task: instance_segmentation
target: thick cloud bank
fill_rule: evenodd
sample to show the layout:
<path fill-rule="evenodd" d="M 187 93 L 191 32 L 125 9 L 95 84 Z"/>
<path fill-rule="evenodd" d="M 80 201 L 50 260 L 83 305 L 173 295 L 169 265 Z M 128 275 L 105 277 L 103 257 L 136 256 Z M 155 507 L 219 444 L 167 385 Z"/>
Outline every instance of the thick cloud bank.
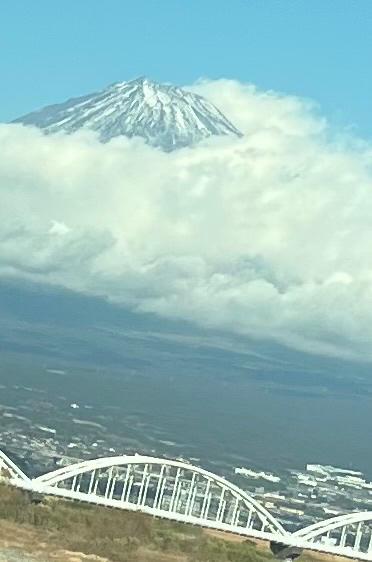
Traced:
<path fill-rule="evenodd" d="M 245 135 L 243 139 L 213 139 L 198 147 L 165 154 L 144 145 L 140 140 L 115 139 L 104 146 L 90 133 L 46 137 L 36 129 L 13 125 L 0 125 L 0 274 L 33 279 L 104 297 L 137 310 L 154 312 L 159 315 L 190 320 L 204 326 L 276 341 L 311 352 L 372 360 L 372 148 L 356 139 L 335 137 L 308 102 L 274 93 L 263 93 L 234 82 L 222 81 L 197 84 L 194 89 L 209 97 Z"/>

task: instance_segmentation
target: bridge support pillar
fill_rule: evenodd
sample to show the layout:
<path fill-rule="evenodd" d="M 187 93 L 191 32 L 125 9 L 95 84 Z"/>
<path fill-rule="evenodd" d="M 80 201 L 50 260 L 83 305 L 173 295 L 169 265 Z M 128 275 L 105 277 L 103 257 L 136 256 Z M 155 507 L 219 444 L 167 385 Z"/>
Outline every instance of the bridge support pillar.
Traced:
<path fill-rule="evenodd" d="M 292 546 L 287 545 L 287 544 L 276 541 L 270 541 L 270 548 L 275 557 L 282 560 L 286 560 L 291 562 L 299 557 L 302 553 L 302 549 L 298 547 Z"/>

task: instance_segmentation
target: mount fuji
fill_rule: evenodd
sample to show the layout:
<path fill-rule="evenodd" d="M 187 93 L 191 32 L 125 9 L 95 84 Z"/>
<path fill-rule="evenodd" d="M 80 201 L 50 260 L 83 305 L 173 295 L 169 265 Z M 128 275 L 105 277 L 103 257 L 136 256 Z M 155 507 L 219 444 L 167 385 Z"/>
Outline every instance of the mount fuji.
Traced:
<path fill-rule="evenodd" d="M 34 125 L 44 130 L 48 134 L 60 132 L 72 133 L 81 129 L 89 129 L 97 132 L 101 141 L 106 142 L 115 137 L 122 135 L 129 137 L 143 137 L 148 144 L 166 151 L 193 145 L 202 140 L 215 135 L 219 136 L 224 135 L 242 136 L 239 130 L 211 103 L 203 97 L 168 84 L 160 84 L 143 77 L 131 81 L 115 83 L 102 91 L 71 99 L 63 103 L 49 106 L 16 119 L 13 123 L 22 123 L 26 125 Z"/>

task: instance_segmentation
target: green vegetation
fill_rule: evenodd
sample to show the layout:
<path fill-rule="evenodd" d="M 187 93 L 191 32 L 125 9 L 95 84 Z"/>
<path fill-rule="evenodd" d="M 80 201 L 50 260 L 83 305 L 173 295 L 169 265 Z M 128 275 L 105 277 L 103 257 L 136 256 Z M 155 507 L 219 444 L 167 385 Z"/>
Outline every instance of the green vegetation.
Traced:
<path fill-rule="evenodd" d="M 29 494 L 0 483 L 0 520 L 15 523 L 21 529 L 32 529 L 33 539 L 41 541 L 52 549 L 64 549 L 89 555 L 97 555 L 114 562 L 268 562 L 272 557 L 268 551 L 257 549 L 251 541 L 240 542 L 225 540 L 210 536 L 201 529 L 196 527 L 155 519 L 147 515 L 46 498 L 39 504 L 33 503 Z"/>

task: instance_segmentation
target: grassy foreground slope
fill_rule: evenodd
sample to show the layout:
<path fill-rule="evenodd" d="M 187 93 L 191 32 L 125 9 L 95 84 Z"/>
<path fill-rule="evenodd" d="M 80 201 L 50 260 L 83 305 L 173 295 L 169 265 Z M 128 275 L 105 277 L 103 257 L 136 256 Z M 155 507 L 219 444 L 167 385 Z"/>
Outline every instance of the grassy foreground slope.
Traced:
<path fill-rule="evenodd" d="M 65 562 L 96 562 L 100 561 L 121 562 L 268 562 L 273 559 L 268 548 L 258 548 L 252 541 L 226 540 L 196 527 L 156 519 L 143 514 L 87 505 L 47 498 L 40 504 L 32 503 L 28 494 L 0 483 L 0 560 L 2 549 L 18 549 L 44 561 Z"/>

